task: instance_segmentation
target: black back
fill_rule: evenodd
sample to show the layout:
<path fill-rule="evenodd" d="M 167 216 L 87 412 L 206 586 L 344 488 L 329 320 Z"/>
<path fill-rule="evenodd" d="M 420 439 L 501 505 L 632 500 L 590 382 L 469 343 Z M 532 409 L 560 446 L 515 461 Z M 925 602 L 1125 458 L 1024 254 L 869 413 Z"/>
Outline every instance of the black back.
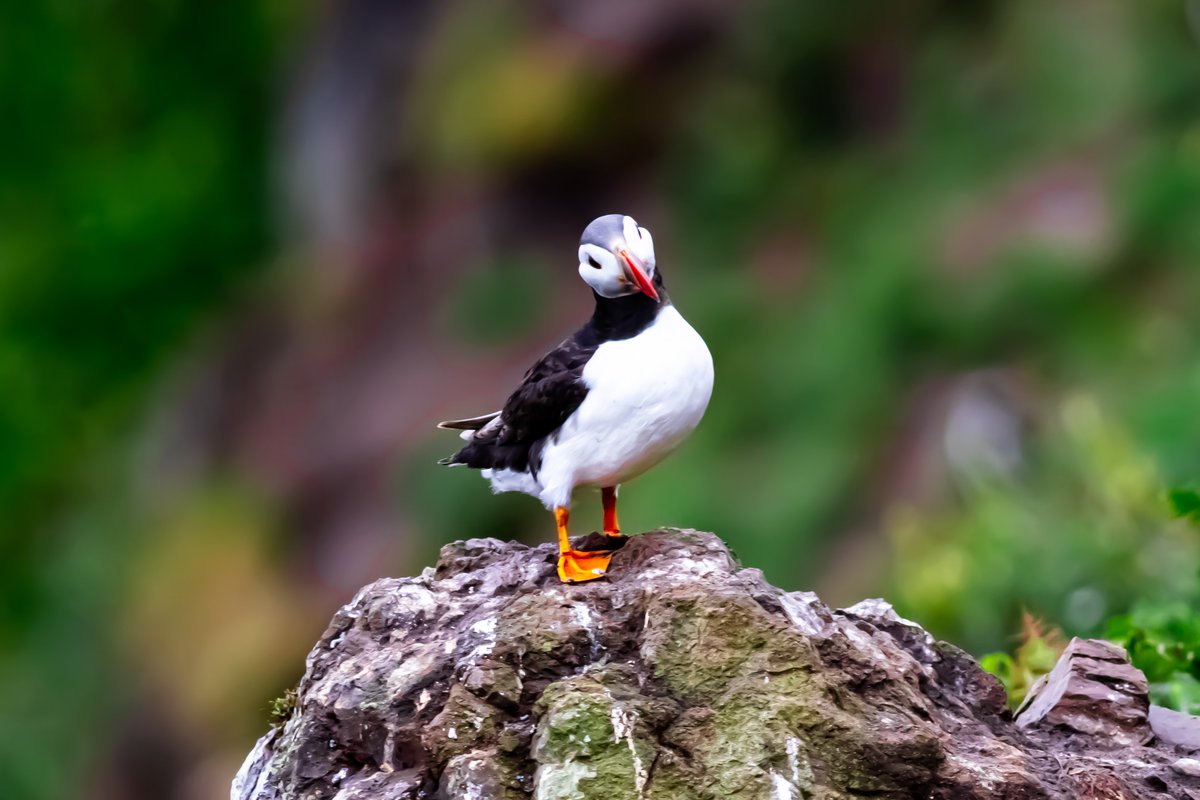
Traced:
<path fill-rule="evenodd" d="M 541 464 L 541 452 L 560 427 L 585 399 L 588 390 L 582 379 L 583 369 L 601 344 L 633 337 L 645 330 L 670 301 L 662 285 L 661 272 L 655 271 L 654 282 L 662 303 L 640 293 L 617 298 L 606 298 L 594 293 L 596 301 L 594 313 L 584 326 L 533 365 L 526 373 L 520 387 L 510 395 L 501 412 L 499 424 L 486 426 L 456 454 L 441 463 L 450 465 L 461 464 L 480 469 L 490 468 L 529 472 L 536 476 Z"/>

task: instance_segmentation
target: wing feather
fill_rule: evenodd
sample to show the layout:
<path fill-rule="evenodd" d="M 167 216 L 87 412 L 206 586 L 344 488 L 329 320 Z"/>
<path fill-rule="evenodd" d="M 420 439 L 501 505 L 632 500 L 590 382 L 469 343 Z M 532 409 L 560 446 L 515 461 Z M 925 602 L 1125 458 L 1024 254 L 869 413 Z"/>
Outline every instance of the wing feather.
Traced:
<path fill-rule="evenodd" d="M 471 419 L 441 423 L 439 427 L 471 431 L 462 435 L 469 443 L 447 461 L 453 464 L 464 464 L 476 468 L 498 468 L 537 472 L 540 443 L 558 429 L 579 406 L 588 392 L 582 380 L 582 369 L 597 347 L 596 339 L 584 330 L 565 341 L 538 361 L 527 371 L 521 384 L 509 397 L 500 412 Z"/>

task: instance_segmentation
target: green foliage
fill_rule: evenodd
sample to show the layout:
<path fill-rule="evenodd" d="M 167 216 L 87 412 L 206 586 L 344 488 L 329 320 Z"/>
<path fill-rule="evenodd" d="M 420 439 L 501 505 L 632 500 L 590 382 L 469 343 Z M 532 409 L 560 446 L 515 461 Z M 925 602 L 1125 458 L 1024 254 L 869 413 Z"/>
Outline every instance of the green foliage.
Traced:
<path fill-rule="evenodd" d="M 1107 620 L 1100 635 L 1124 647 L 1133 665 L 1142 671 L 1149 681 L 1152 701 L 1167 707 L 1193 714 L 1200 714 L 1200 603 L 1200 581 L 1193 580 L 1188 588 L 1182 586 L 1178 592 L 1188 600 L 1136 600 L 1128 613 L 1114 615 Z M 1033 682 L 1051 669 L 1062 650 L 1062 636 L 1057 630 L 1043 635 L 1041 624 L 1026 614 L 1023 623 L 1022 642 L 1011 656 L 1004 652 L 990 653 L 981 660 L 983 667 L 1000 679 L 1009 694 L 1010 704 L 1015 708 L 1020 705 Z M 1170 507 L 1176 515 L 1196 521 L 1196 492 L 1176 490 L 1169 493 Z"/>
<path fill-rule="evenodd" d="M 261 5 L 151 3 L 134 10 L 119 3 L 51 4 L 6 4 L 0 15 L 6 69 L 0 70 L 0 95 L 5 96 L 9 123 L 0 127 L 0 262 L 0 442 L 0 552 L 0 642 L 38 618 L 37 531 L 50 520 L 59 502 L 79 490 L 81 467 L 130 420 L 160 366 L 267 256 L 266 169 L 272 30 Z"/>
<path fill-rule="evenodd" d="M 284 694 L 270 701 L 268 705 L 268 718 L 271 726 L 280 726 L 287 722 L 296 710 L 298 698 L 297 688 L 288 688 Z"/>
<path fill-rule="evenodd" d="M 122 726 L 107 717 L 132 689 L 113 690 L 115 663 L 110 627 L 131 550 L 128 525 L 119 523 L 124 467 L 116 456 L 166 365 L 236 297 L 237 289 L 268 260 L 267 164 L 273 73 L 288 15 L 275 13 L 268 2 L 198 4 L 165 2 L 9 3 L 0 7 L 0 96 L 4 96 L 5 122 L 0 128 L 0 507 L 0 718 L 23 721 L 0 730 L 0 766 L 9 796 L 32 800 L 70 796 L 72 783 L 85 781 L 97 742 L 117 739 Z M 90 493 L 94 499 L 82 514 L 81 498 Z"/>
<path fill-rule="evenodd" d="M 1064 636 L 1056 629 L 1046 629 L 1040 621 L 1027 614 L 1023 618 L 1022 640 L 1012 655 L 1002 652 L 989 653 L 981 658 L 982 667 L 997 677 L 1006 688 L 1011 708 L 1016 709 L 1023 702 L 1033 684 L 1041 677 L 1051 671 L 1065 647 Z"/>
<path fill-rule="evenodd" d="M 1200 612 L 1194 604 L 1138 602 L 1130 612 L 1112 617 L 1106 622 L 1103 637 L 1124 647 L 1129 654 L 1132 664 L 1144 672 L 1149 682 L 1152 702 L 1187 713 L 1200 714 Z M 1011 707 L 1015 709 L 1023 702 L 1030 688 L 1037 679 L 1051 671 L 1063 649 L 1064 643 L 1061 633 L 1053 628 L 1046 634 L 1041 623 L 1026 615 L 1023 624 L 1022 641 L 1012 654 L 996 652 L 985 655 L 980 661 L 983 668 L 997 677 L 1006 689 Z"/>
<path fill-rule="evenodd" d="M 1152 700 L 1168 707 L 1195 714 L 1200 712 L 1200 612 L 1195 603 L 1162 603 L 1138 602 L 1129 613 L 1110 618 L 1105 633 L 1105 637 L 1122 645 L 1129 652 L 1132 663 L 1144 672 L 1150 682 Z"/>
<path fill-rule="evenodd" d="M 1196 524 L 1200 524 L 1200 492 L 1188 489 L 1175 489 L 1168 492 L 1168 499 L 1175 516 L 1187 519 Z"/>
<path fill-rule="evenodd" d="M 1200 602 L 1200 578 L 1189 599 L 1172 602 L 1138 601 L 1129 613 L 1115 616 L 1108 620 L 1105 630 L 1105 637 L 1122 645 L 1130 655 L 1132 663 L 1145 673 L 1150 683 L 1152 700 L 1167 707 L 1193 714 L 1200 714 Z M 1200 494 L 1193 490 L 1177 489 L 1168 492 L 1168 501 L 1175 516 L 1188 520 L 1195 526 L 1200 526 Z"/>
<path fill-rule="evenodd" d="M 1055 416 L 1045 419 L 1040 441 L 1028 454 L 1025 468 L 1014 474 L 969 473 L 960 476 L 957 501 L 940 506 L 894 510 L 889 526 L 893 544 L 894 596 L 900 611 L 975 652 L 991 649 L 1019 624 L 1023 610 L 1059 625 L 1070 635 L 1095 635 L 1106 618 L 1143 598 L 1162 600 L 1191 596 L 1200 566 L 1200 541 L 1191 527 L 1164 514 L 1159 468 L 1139 447 L 1137 438 L 1115 418 L 1102 412 L 1093 397 L 1077 396 L 1065 400 Z"/>

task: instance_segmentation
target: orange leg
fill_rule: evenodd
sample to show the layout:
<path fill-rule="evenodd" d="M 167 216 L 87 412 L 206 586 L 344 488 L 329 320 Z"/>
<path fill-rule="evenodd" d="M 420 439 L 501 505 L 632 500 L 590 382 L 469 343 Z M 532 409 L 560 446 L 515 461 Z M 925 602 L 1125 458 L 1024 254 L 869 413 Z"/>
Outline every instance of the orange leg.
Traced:
<path fill-rule="evenodd" d="M 617 487 L 602 487 L 603 521 L 603 531 L 605 535 L 612 537 L 621 537 L 617 514 Z"/>
<path fill-rule="evenodd" d="M 557 506 L 555 512 L 560 553 L 558 561 L 558 573 L 561 580 L 566 583 L 577 583 L 596 579 L 604 576 L 612 557 L 610 552 L 589 552 L 572 550 L 567 527 L 570 512 L 566 507 Z"/>

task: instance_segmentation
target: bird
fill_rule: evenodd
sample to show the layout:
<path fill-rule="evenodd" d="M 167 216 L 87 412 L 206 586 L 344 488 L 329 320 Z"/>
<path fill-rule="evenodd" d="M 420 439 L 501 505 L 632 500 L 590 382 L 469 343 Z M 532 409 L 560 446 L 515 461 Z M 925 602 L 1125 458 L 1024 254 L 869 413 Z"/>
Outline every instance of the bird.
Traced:
<path fill-rule="evenodd" d="M 518 491 L 539 499 L 555 516 L 559 549 L 557 573 L 563 583 L 580 583 L 605 576 L 614 552 L 624 541 L 616 513 L 619 486 L 650 469 L 673 451 L 698 426 L 708 406 L 714 383 L 713 359 L 703 339 L 681 315 L 667 295 L 650 232 L 629 215 L 607 213 L 585 227 L 578 248 L 578 273 L 594 294 L 594 312 L 584 325 L 530 367 L 517 389 L 510 394 L 500 410 L 467 419 L 442 421 L 438 428 L 458 431 L 467 444 L 439 464 L 479 469 L 495 493 Z M 599 549 L 575 550 L 567 530 L 573 493 L 579 487 L 601 489 L 603 518 Z"/>

